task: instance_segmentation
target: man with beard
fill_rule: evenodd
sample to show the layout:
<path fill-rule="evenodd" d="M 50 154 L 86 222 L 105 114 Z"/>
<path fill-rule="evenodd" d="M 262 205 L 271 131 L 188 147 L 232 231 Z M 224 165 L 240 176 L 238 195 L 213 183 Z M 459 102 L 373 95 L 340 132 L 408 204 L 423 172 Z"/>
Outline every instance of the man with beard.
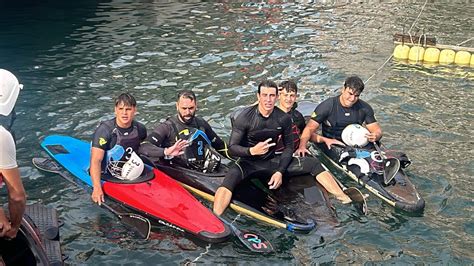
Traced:
<path fill-rule="evenodd" d="M 193 91 L 189 90 L 183 90 L 178 93 L 176 105 L 177 115 L 168 118 L 165 122 L 161 123 L 150 133 L 145 142 L 141 143 L 140 154 L 144 155 L 154 162 L 158 161 L 160 158 L 164 158 L 182 166 L 205 172 L 211 172 L 218 165 L 214 164 L 205 163 L 205 157 L 208 151 L 214 154 L 213 158 L 220 163 L 220 157 L 215 154 L 215 150 L 222 152 L 226 152 L 226 144 L 213 130 L 209 124 L 202 118 L 196 116 L 197 104 L 197 99 Z"/>

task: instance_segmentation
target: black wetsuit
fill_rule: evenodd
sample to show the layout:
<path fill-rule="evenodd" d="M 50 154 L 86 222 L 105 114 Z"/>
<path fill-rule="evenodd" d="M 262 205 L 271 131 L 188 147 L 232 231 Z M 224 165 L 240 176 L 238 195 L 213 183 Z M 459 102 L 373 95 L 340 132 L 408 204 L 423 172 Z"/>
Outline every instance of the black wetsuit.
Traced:
<path fill-rule="evenodd" d="M 233 122 L 232 131 L 229 144 L 229 150 L 232 156 L 240 157 L 240 161 L 236 164 L 230 167 L 221 186 L 233 191 L 234 189 L 241 181 L 250 176 L 267 178 L 279 171 L 285 176 L 293 176 L 308 173 L 316 175 L 323 171 L 320 164 L 315 165 L 309 160 L 292 159 L 293 148 L 293 141 L 292 122 L 290 116 L 279 109 L 275 108 L 269 117 L 263 117 L 258 110 L 258 105 L 254 105 L 246 108 L 241 112 Z M 271 138 L 270 143 L 277 141 L 279 136 L 281 136 L 284 148 L 281 154 L 275 154 L 276 146 L 271 147 L 266 154 L 253 156 L 250 153 L 250 148 L 261 142 Z"/>
<path fill-rule="evenodd" d="M 311 115 L 311 119 L 318 123 L 322 126 L 322 136 L 330 138 L 334 138 L 342 141 L 341 134 L 345 127 L 350 124 L 370 124 L 376 122 L 373 109 L 369 104 L 362 100 L 358 100 L 352 107 L 348 108 L 342 106 L 339 99 L 340 95 L 332 97 L 319 104 Z"/>
<path fill-rule="evenodd" d="M 294 147 L 293 151 L 297 151 L 295 150 L 299 147 L 300 139 L 300 135 L 303 130 L 304 130 L 305 126 L 305 119 L 303 115 L 297 110 L 295 105 L 287 114 L 291 115 L 292 125 L 292 131 L 294 143 Z M 280 137 L 277 143 L 276 147 L 276 151 L 277 153 L 281 153 L 284 149 L 284 145 L 281 137 Z"/>
<path fill-rule="evenodd" d="M 323 137 L 334 138 L 342 142 L 341 134 L 345 127 L 350 124 L 369 124 L 377 122 L 375 118 L 373 108 L 366 102 L 359 99 L 352 107 L 348 108 L 342 106 L 339 99 L 340 95 L 332 97 L 319 104 L 311 115 L 311 118 L 322 126 L 322 133 Z M 317 144 L 322 150 L 325 153 L 331 157 L 334 161 L 339 161 L 338 155 L 335 151 L 335 149 L 328 149 L 324 143 Z M 373 147 L 370 142 L 367 148 Z"/>
<path fill-rule="evenodd" d="M 225 142 L 216 134 L 208 123 L 202 118 L 196 116 L 186 123 L 184 123 L 176 116 L 168 118 L 165 122 L 159 124 L 149 135 L 144 143 L 142 143 L 139 153 L 148 157 L 153 161 L 158 161 L 160 158 L 165 156 L 164 149 L 173 145 L 179 138 L 180 133 L 184 130 L 198 129 L 204 132 L 210 141 L 213 148 L 219 151 L 225 150 L 226 146 Z"/>
<path fill-rule="evenodd" d="M 141 142 L 147 137 L 146 127 L 140 122 L 132 121 L 132 125 L 128 128 L 120 128 L 116 123 L 116 119 L 114 118 L 100 123 L 94 133 L 92 141 L 92 146 L 103 150 L 107 152 L 112 149 L 117 145 L 121 145 L 128 155 L 132 151 L 137 152 Z M 102 159 L 102 171 L 104 172 L 106 168 L 107 161 Z"/>

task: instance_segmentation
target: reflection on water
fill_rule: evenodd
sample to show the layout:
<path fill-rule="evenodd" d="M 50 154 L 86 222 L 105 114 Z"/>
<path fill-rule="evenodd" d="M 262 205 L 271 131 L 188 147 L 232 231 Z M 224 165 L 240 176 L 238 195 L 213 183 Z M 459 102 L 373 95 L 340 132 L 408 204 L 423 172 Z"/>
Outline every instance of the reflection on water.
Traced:
<path fill-rule="evenodd" d="M 473 242 L 472 197 L 470 186 L 474 172 L 472 145 L 473 125 L 473 67 L 413 65 L 391 60 L 376 73 L 393 51 L 392 34 L 410 28 L 424 3 L 346 3 L 334 1 L 288 3 L 277 1 L 266 3 L 241 3 L 230 1 L 215 3 L 171 3 L 164 1 L 98 1 L 27 3 L 1 3 L 0 67 L 12 70 L 25 85 L 17 107 L 18 156 L 30 201 L 43 201 L 57 208 L 65 224 L 62 230 L 64 249 L 72 264 L 121 263 L 191 262 L 202 253 L 197 262 L 212 263 L 259 263 L 262 258 L 246 252 L 236 241 L 211 246 L 207 254 L 205 244 L 191 242 L 168 228 L 154 228 L 161 236 L 146 242 L 130 239 L 111 215 L 91 204 L 88 193 L 58 181 L 59 177 L 38 172 L 30 163 L 32 157 L 42 155 L 38 143 L 49 134 L 65 134 L 89 140 L 97 122 L 112 116 L 112 98 L 124 90 L 131 91 L 139 101 L 138 119 L 150 127 L 175 112 L 174 103 L 177 90 L 187 88 L 195 90 L 199 98 L 199 113 L 226 139 L 229 135 L 229 115 L 235 108 L 254 102 L 256 83 L 265 78 L 279 81 L 290 78 L 298 81 L 301 98 L 317 102 L 337 94 L 345 77 L 351 74 L 359 74 L 364 80 L 375 73 L 362 97 L 372 104 L 385 132 L 384 141 L 389 147 L 406 151 L 414 162 L 408 172 L 428 204 L 423 216 L 413 216 L 397 212 L 372 196 L 369 201 L 370 214 L 366 217 L 355 216 L 351 208 L 336 203 L 341 232 L 321 238 L 321 230 L 305 235 L 295 235 L 243 218 L 238 219 L 241 226 L 262 232 L 272 241 L 279 253 L 263 259 L 271 263 L 360 263 L 368 261 L 396 263 L 473 263 L 472 248 L 467 244 Z M 463 2 L 429 2 L 413 30 L 434 35 L 444 44 L 457 44 L 472 36 L 469 12 L 473 3 Z M 109 238 L 108 227 L 119 228 L 112 238 L 127 238 L 118 242 Z M 106 222 L 100 218 L 108 214 Z"/>

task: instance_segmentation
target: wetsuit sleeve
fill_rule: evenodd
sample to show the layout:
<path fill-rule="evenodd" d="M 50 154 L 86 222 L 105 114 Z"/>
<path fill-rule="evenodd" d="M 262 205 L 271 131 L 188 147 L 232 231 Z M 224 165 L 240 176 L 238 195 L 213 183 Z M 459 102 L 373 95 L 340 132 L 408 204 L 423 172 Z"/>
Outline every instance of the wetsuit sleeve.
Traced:
<path fill-rule="evenodd" d="M 247 129 L 245 125 L 246 125 L 245 117 L 246 116 L 241 114 L 233 121 L 232 130 L 229 142 L 229 151 L 231 156 L 242 157 L 247 157 L 251 156 L 250 151 L 250 147 L 245 147 L 241 145 L 243 139 L 246 135 Z"/>
<path fill-rule="evenodd" d="M 365 101 L 363 105 L 364 106 L 363 109 L 365 115 L 364 122 L 367 124 L 369 124 L 377 122 L 377 121 L 375 117 L 373 108 L 367 103 Z"/>
<path fill-rule="evenodd" d="M 139 137 L 140 141 L 144 141 L 147 137 L 147 130 L 145 126 L 141 123 L 138 123 L 138 127 L 137 125 Z"/>
<path fill-rule="evenodd" d="M 330 103 L 332 103 L 332 100 L 328 100 L 324 101 L 317 106 L 311 115 L 311 119 L 318 123 L 318 124 L 322 124 L 329 116 L 332 108 L 331 109 Z"/>
<path fill-rule="evenodd" d="M 103 123 L 101 123 L 96 129 L 93 135 L 92 142 L 92 147 L 95 147 L 101 149 L 105 151 L 110 149 L 111 136 L 111 132 L 110 128 Z"/>
<path fill-rule="evenodd" d="M 293 148 L 294 142 L 293 137 L 294 135 L 292 131 L 292 126 L 291 117 L 288 115 L 283 116 L 283 117 L 281 121 L 281 125 L 284 130 L 283 133 L 283 137 L 284 149 L 281 155 L 279 165 L 277 171 L 278 171 L 283 174 L 285 173 L 288 166 L 291 163 L 294 146 Z"/>
<path fill-rule="evenodd" d="M 144 155 L 155 158 L 160 157 L 165 157 L 164 150 L 167 147 L 163 147 L 164 142 L 168 139 L 171 131 L 170 126 L 166 123 L 161 123 L 147 136 L 145 142 L 141 144 L 139 152 Z"/>

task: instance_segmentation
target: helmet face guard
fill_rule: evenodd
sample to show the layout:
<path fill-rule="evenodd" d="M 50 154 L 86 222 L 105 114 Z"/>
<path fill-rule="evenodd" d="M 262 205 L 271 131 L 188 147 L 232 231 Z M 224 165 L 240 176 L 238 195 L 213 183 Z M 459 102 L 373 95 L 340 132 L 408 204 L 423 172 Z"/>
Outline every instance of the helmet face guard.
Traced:
<path fill-rule="evenodd" d="M 132 152 L 129 159 L 127 161 L 117 160 L 110 160 L 107 165 L 107 169 L 110 174 L 114 177 L 123 180 L 134 180 L 140 176 L 143 172 L 144 168 L 144 164 L 140 157 L 134 152 Z"/>

